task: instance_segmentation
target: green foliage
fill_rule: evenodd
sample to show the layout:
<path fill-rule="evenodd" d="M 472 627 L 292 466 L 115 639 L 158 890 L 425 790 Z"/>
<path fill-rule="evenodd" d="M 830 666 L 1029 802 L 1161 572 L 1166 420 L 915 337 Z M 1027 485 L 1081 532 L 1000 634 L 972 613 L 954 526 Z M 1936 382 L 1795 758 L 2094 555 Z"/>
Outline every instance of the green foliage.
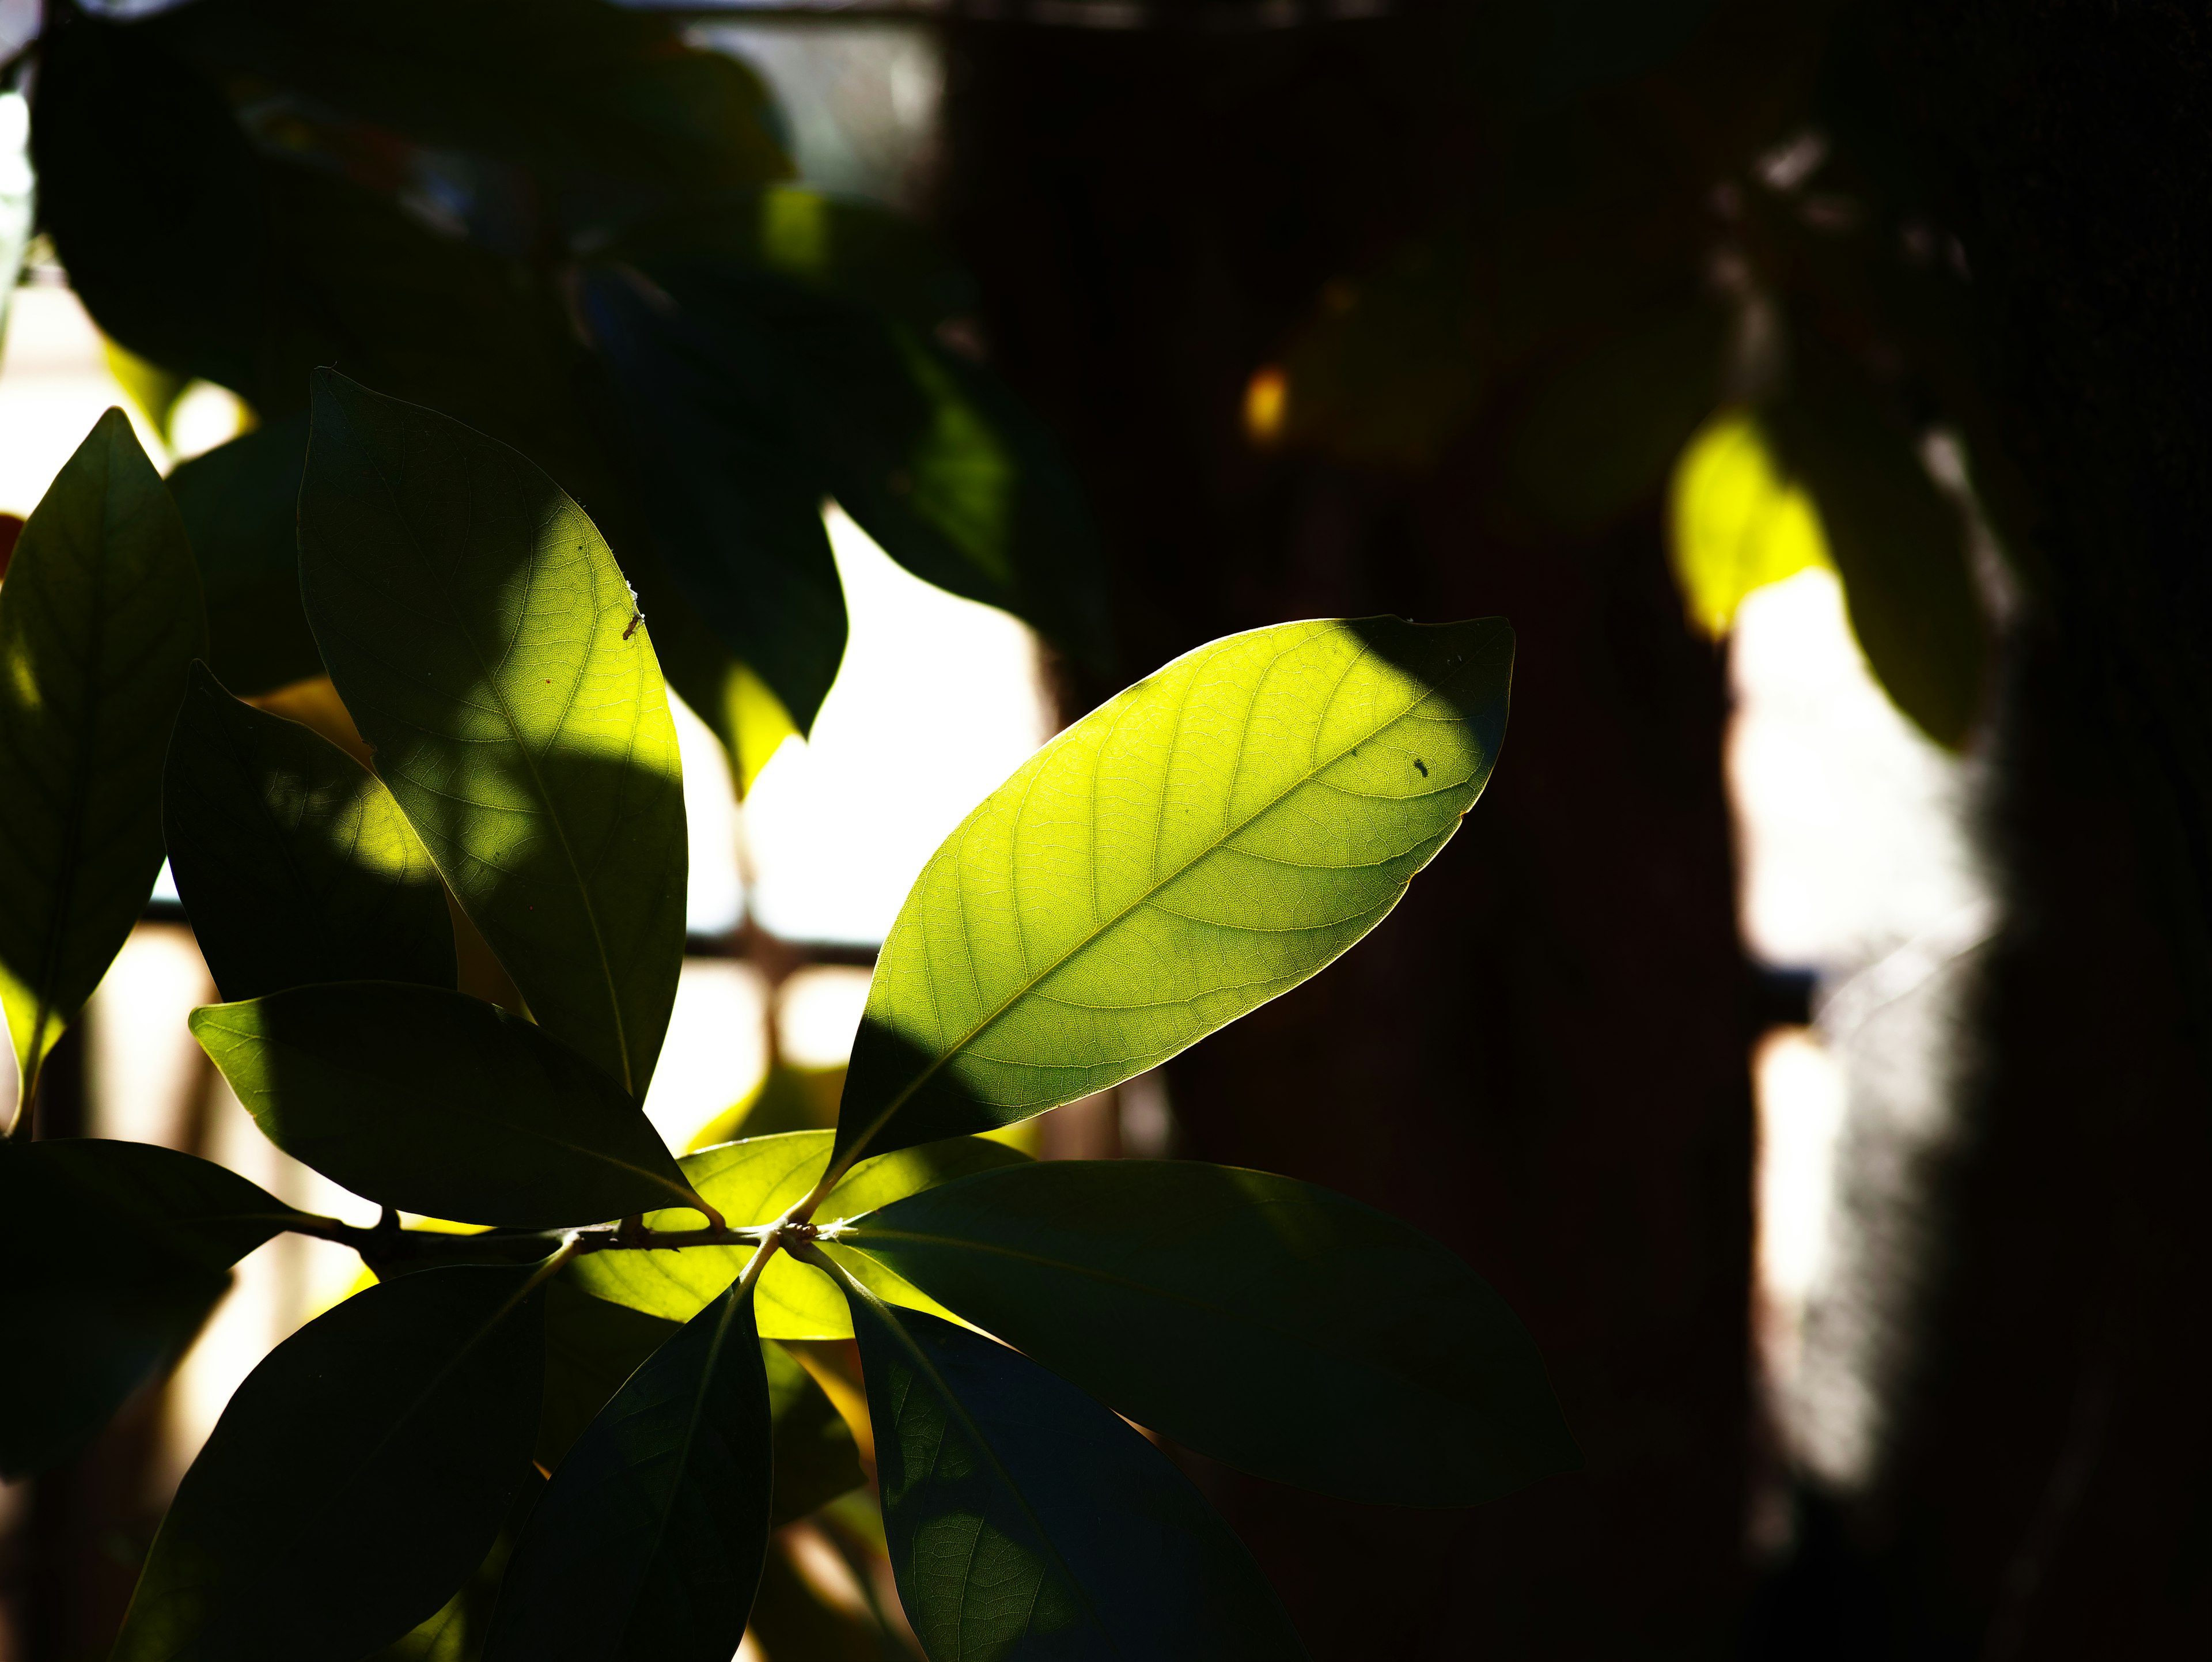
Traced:
<path fill-rule="evenodd" d="M 855 1156 L 1014 1123 L 1131 1078 L 1316 972 L 1375 926 L 1451 834 L 1486 782 L 1504 732 L 1512 632 L 1498 620 L 1426 627 L 1382 619 L 1287 624 L 1230 637 L 1184 656 L 1083 719 L 1045 747 L 965 820 L 924 870 L 885 942 L 853 1056 L 837 1135 L 838 1170 Z"/>
<path fill-rule="evenodd" d="M 302 591 L 324 658 L 388 786 L 460 901 L 527 997 L 535 1018 L 636 1098 L 644 1096 L 672 1005 L 681 952 L 688 858 L 675 733 L 657 662 L 619 568 L 590 520 L 542 472 L 517 454 L 441 416 L 379 396 L 329 371 L 318 375 L 316 419 L 300 521 Z"/>
<path fill-rule="evenodd" d="M 163 859 L 158 788 L 164 745 L 190 659 L 204 649 L 205 630 L 198 585 L 178 514 L 119 410 L 110 410 L 73 455 L 22 530 L 0 591 L 0 993 L 22 1086 L 15 1131 L 24 1135 L 42 1061 L 88 996 L 141 912 Z"/>
<path fill-rule="evenodd" d="M 470 1658 L 727 1658 L 763 1587 L 769 1628 L 845 1650 L 868 1628 L 806 1594 L 770 1530 L 818 1512 L 848 1541 L 871 1461 L 898 1594 L 934 1662 L 1036 1656 L 1297 1657 L 1299 1642 L 1249 1558 L 1188 1482 L 1115 1409 L 1265 1475 L 1367 1499 L 1465 1505 L 1569 1467 L 1576 1458 L 1526 1334 L 1474 1272 L 1407 1227 L 1309 1185 L 1206 1165 L 1039 1164 L 969 1131 L 1007 1123 L 1131 1075 L 1312 974 L 1380 921 L 1480 794 L 1503 740 L 1513 644 L 1504 623 L 1310 622 L 1231 636 L 1170 666 L 1061 735 L 975 811 L 925 872 L 882 955 L 837 1127 L 761 1135 L 675 1158 L 640 1110 L 681 958 L 685 823 L 655 647 L 594 524 L 529 461 L 459 423 L 324 374 L 300 508 L 306 612 L 340 695 L 374 752 L 374 776 L 307 730 L 237 703 L 173 635 L 131 667 L 142 728 L 183 702 L 163 778 L 149 763 L 113 768 L 117 819 L 167 827 L 184 895 L 230 1001 L 195 1011 L 191 1027 L 272 1141 L 388 1211 L 371 1229 L 291 1212 L 242 1179 L 183 1154 L 106 1141 L 0 1144 L 0 1212 L 10 1254 L 0 1456 L 11 1473 L 61 1458 L 188 1342 L 240 1256 L 282 1227 L 352 1245 L 383 1278 L 279 1346 L 238 1391 L 161 1525 L 116 1653 L 119 1662 L 467 1662 Z M 439 874 L 496 947 L 530 1005 L 509 1011 L 455 991 Z M 100 915 L 70 914 L 60 949 L 88 986 L 121 937 Z M 21 685 L 42 689 L 76 638 L 55 630 L 15 636 Z M 989 496 L 991 468 L 948 463 L 952 519 Z M 479 1233 L 402 1229 L 394 1208 L 491 1227 Z M 137 590 L 82 602 L 94 618 L 140 605 Z M 934 443 L 975 436 L 939 405 Z"/>
<path fill-rule="evenodd" d="M 240 1001 L 312 983 L 387 979 L 451 988 L 456 976 L 453 941 L 442 883 L 385 786 L 349 757 L 308 728 L 232 699 L 203 665 L 196 665 L 170 746 L 163 794 L 163 824 L 173 874 L 210 971 L 226 998 Z"/>
<path fill-rule="evenodd" d="M 479 1564 L 526 1474 L 541 1371 L 541 1312 L 529 1269 L 468 1266 L 429 1269 L 375 1288 L 343 1303 L 278 1347 L 240 1386 L 185 1479 L 155 1541 L 114 1653 L 115 1662 L 221 1656 L 241 1662 L 331 1662 L 359 1658 L 434 1614 Z"/>

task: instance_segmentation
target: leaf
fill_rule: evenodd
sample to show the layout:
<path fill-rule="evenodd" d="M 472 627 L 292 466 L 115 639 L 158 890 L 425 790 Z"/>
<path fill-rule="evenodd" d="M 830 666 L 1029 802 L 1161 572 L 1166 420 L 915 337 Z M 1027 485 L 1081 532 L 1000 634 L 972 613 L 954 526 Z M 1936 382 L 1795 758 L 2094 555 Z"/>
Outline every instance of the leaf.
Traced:
<path fill-rule="evenodd" d="M 173 504 L 119 410 L 109 410 L 65 465 L 22 531 L 0 592 L 0 1001 L 13 1039 L 26 1111 L 45 1056 L 89 995 L 137 920 L 163 859 L 159 794 L 163 750 L 191 660 L 204 649 L 204 622 L 192 560 Z"/>
<path fill-rule="evenodd" d="M 772 1221 L 811 1192 L 827 1167 L 833 1138 L 829 1131 L 805 1131 L 755 1137 L 687 1156 L 681 1162 L 684 1175 L 733 1227 Z M 594 1295 L 667 1318 L 688 1322 L 735 1279 L 751 1254 L 750 1246 L 695 1246 L 676 1249 L 599 1252 L 580 1260 L 571 1273 Z M 823 1223 L 872 1211 L 897 1197 L 972 1172 L 1021 1161 L 1027 1158 L 1000 1144 L 978 1139 L 956 1139 L 861 1163 L 828 1196 L 816 1215 Z M 853 1336 L 844 1299 L 827 1276 L 785 1253 L 771 1259 L 754 1289 L 757 1319 L 763 1336 L 782 1339 L 840 1339 Z M 935 1311 L 939 1306 L 898 1280 L 864 1264 L 855 1269 L 884 1297 Z M 696 1219 L 678 1208 L 647 1215 L 647 1227 L 676 1230 L 696 1227 Z"/>
<path fill-rule="evenodd" d="M 1264 1173 L 1196 1162 L 1133 1161 L 1039 1162 L 977 1174 L 902 1200 L 856 1222 L 837 1245 L 890 1269 L 1135 1421 L 1245 1471 L 1354 1500 L 1400 1505 L 1461 1506 L 1489 1500 L 1580 1463 L 1533 1342 L 1503 1299 L 1452 1253 L 1409 1226 L 1325 1189 Z"/>
<path fill-rule="evenodd" d="M 225 685 L 250 697 L 325 673 L 324 664 L 302 609 L 295 521 L 308 440 L 308 418 L 301 411 L 266 423 L 179 465 L 167 477 L 205 587 L 210 624 L 210 665 Z"/>
<path fill-rule="evenodd" d="M 7 1364 L 0 1369 L 0 1476 L 13 1479 L 56 1465 L 82 1446 L 141 1385 L 172 1366 L 229 1284 L 228 1265 L 277 1232 L 289 1208 L 242 1178 L 192 1156 L 149 1145 L 88 1139 L 0 1143 L 0 1250 L 9 1270 L 0 1280 L 0 1334 L 6 1335 Z"/>
<path fill-rule="evenodd" d="M 967 818 L 924 868 L 882 949 L 853 1056 L 836 1139 L 837 1162 L 1024 1119 L 1143 1072 L 1321 969 L 1376 924 L 1451 834 L 1486 782 L 1504 731 L 1513 636 L 1503 619 L 1424 627 L 1389 618 L 1285 624 L 1227 637 L 1177 660 L 1061 733 Z"/>
<path fill-rule="evenodd" d="M 612 1662 L 613 1658 L 670 1662 L 726 1662 L 741 1641 L 768 1543 L 772 1482 L 769 1397 L 749 1294 L 732 1288 L 641 1367 L 581 1438 L 547 1487 L 510 1564 L 487 1656 L 495 1662 Z"/>
<path fill-rule="evenodd" d="M 234 700 L 203 665 L 196 664 L 171 742 L 164 788 L 164 825 L 173 872 L 210 969 L 226 998 L 235 1002 L 311 983 L 388 979 L 453 988 L 456 962 L 443 886 L 403 815 L 378 781 L 341 750 L 305 727 Z"/>
<path fill-rule="evenodd" d="M 1970 569 L 1966 517 L 1940 492 L 1919 460 L 1912 434 L 1886 411 L 1873 392 L 1825 355 L 1809 348 L 1798 352 L 1792 397 L 1762 413 L 1784 462 L 1811 491 L 1844 592 L 1852 627 L 1872 670 L 1893 703 L 1935 742 L 1955 750 L 1965 743 L 1983 702 L 1990 642 Z"/>
<path fill-rule="evenodd" d="M 1236 1662 L 1241 1659 L 1303 1658 L 1306 1653 L 1251 1557 L 1180 1473 L 1138 1433 L 1065 1381 L 1002 1346 L 928 1316 L 892 1310 L 854 1288 L 855 1324 L 866 1373 L 890 1560 L 902 1600 L 932 1662 L 1026 1662 L 1027 1659 L 1147 1658 L 1147 1662 Z"/>
<path fill-rule="evenodd" d="M 377 770 L 545 1026 L 641 1099 L 672 1010 L 682 952 L 688 854 L 675 733 L 647 630 L 631 630 L 632 603 L 621 572 L 589 520 L 547 477 L 519 454 L 435 413 L 380 397 L 331 372 L 321 372 L 301 521 L 302 585 L 308 614 L 338 690 L 377 756 Z"/>
<path fill-rule="evenodd" d="M 195 1009 L 189 1026 L 265 1134 L 280 1148 L 358 1194 L 386 1205 L 462 1222 L 536 1227 L 607 1221 L 692 1194 L 684 1175 L 641 1111 L 598 1070 L 529 1022 L 458 993 L 392 982 L 352 982 L 300 988 L 247 1001 Z"/>
<path fill-rule="evenodd" d="M 773 1426 L 774 1488 L 771 1523 L 775 1528 L 805 1516 L 866 1481 L 851 1433 L 833 1403 L 809 1372 L 781 1345 L 763 1340 L 763 1348 Z"/>
<path fill-rule="evenodd" d="M 474 1573 L 440 1610 L 375 1654 L 369 1662 L 477 1662 L 483 1653 L 503 1575 L 521 1529 L 543 1488 L 543 1482 L 534 1471 L 526 1474 L 497 1537 Z"/>
<path fill-rule="evenodd" d="M 546 1382 L 533 1459 L 545 1471 L 556 1470 L 574 1443 L 635 1371 L 680 1330 L 682 1324 L 589 1295 L 574 1283 L 572 1272 L 555 1278 L 546 1288 Z"/>
<path fill-rule="evenodd" d="M 1817 514 L 1802 489 L 1781 475 L 1755 417 L 1740 410 L 1726 410 L 1707 422 L 1678 458 L 1669 488 L 1669 562 L 1692 622 L 1715 640 L 1725 635 L 1741 601 L 1751 593 L 1813 567 L 1831 564 Z"/>
<path fill-rule="evenodd" d="M 429 1269 L 380 1284 L 345 1300 L 279 1346 L 240 1385 L 185 1478 L 155 1539 L 113 1654 L 113 1662 L 156 1662 L 221 1656 L 227 1662 L 354 1662 L 432 1616 L 481 1562 L 525 1476 L 542 1374 L 540 1306 L 529 1294 L 530 1268 L 459 1267 Z"/>

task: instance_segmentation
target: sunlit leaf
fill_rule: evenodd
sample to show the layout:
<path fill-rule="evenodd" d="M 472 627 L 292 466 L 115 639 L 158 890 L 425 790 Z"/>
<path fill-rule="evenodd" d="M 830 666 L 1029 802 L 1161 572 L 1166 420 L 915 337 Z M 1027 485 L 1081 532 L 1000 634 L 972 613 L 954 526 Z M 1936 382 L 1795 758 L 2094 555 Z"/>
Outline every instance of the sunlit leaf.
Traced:
<path fill-rule="evenodd" d="M 1893 703 L 1936 742 L 1956 749 L 1966 741 L 1983 701 L 1990 642 L 1969 563 L 1966 517 L 1938 489 L 1917 454 L 1914 436 L 1852 373 L 1819 353 L 1802 353 L 1790 397 L 1762 413 L 1784 463 L 1810 490 L 1844 593 L 1852 628 L 1869 666 Z"/>
<path fill-rule="evenodd" d="M 733 1227 L 771 1221 L 809 1194 L 827 1169 L 833 1138 L 829 1131 L 802 1131 L 751 1138 L 684 1157 L 683 1173 Z M 750 1246 L 693 1247 L 595 1253 L 579 1263 L 573 1272 L 581 1286 L 599 1296 L 664 1318 L 688 1321 L 732 1282 L 750 1254 Z M 817 1215 L 823 1222 L 869 1212 L 900 1196 L 973 1172 L 1024 1161 L 1025 1156 L 994 1142 L 964 1137 L 902 1151 L 858 1164 L 826 1200 Z M 790 1339 L 848 1338 L 853 1334 L 843 1297 L 822 1273 L 781 1253 L 767 1266 L 754 1291 L 757 1320 L 763 1336 Z M 893 1275 L 862 1263 L 857 1269 L 884 1297 L 934 1311 L 939 1306 Z M 700 1216 L 679 1208 L 649 1215 L 645 1221 L 656 1230 L 696 1228 Z"/>
<path fill-rule="evenodd" d="M 1454 1255 L 1411 1227 L 1325 1189 L 1267 1174 L 1194 1162 L 1054 1160 L 979 1174 L 900 1200 L 838 1238 L 848 1256 L 871 1258 L 1125 1414 L 1194 1449 L 1261 1476 L 1367 1501 L 1449 1507 L 1486 1501 L 1579 1463 L 1533 1342 L 1502 1298 Z"/>
<path fill-rule="evenodd" d="M 1425 627 L 1387 618 L 1285 624 L 1225 638 L 1179 659 L 1060 734 L 968 817 L 923 870 L 881 952 L 854 1054 L 836 1139 L 839 1160 L 1003 1125 L 1091 1093 L 1146 1070 L 1320 970 L 1376 924 L 1453 832 L 1489 776 L 1505 727 L 1513 634 L 1501 619 Z"/>
<path fill-rule="evenodd" d="M 354 1662 L 432 1616 L 481 1562 L 526 1476 L 542 1373 L 538 1302 L 525 1295 L 530 1269 L 458 1267 L 427 1270 L 377 1285 L 343 1302 L 278 1347 L 240 1386 L 184 1481 L 155 1539 L 113 1655 L 113 1662 L 174 1662 L 220 1656 L 227 1662 Z"/>
<path fill-rule="evenodd" d="M 771 1501 L 771 1426 L 769 1388 L 748 1295 L 732 1289 L 706 1308 L 636 1372 L 577 1443 L 549 1484 L 509 1566 L 488 1655 L 495 1662 L 599 1662 L 632 1657 L 662 1662 L 726 1662 L 741 1641 L 767 1546 Z"/>
<path fill-rule="evenodd" d="M 1071 1385 L 1004 1347 L 926 1315 L 893 1309 L 855 1293 L 855 1324 L 866 1377 L 890 1555 L 902 1603 L 932 1662 L 1027 1662 L 1028 1658 L 1146 1658 L 1164 1662 L 1304 1658 L 1305 1652 L 1256 1565 L 1188 1481 L 1136 1431 Z"/>
<path fill-rule="evenodd" d="M 1669 488 L 1669 553 L 1675 580 L 1692 621 L 1714 639 L 1727 633 L 1740 602 L 1752 592 L 1811 568 L 1830 564 L 1818 514 L 1802 489 L 1782 475 L 1755 418 L 1741 410 L 1727 410 L 1714 417 L 1696 435 L 1677 460 Z"/>
<path fill-rule="evenodd" d="M 0 1475 L 11 1479 L 53 1465 L 79 1447 L 138 1386 L 173 1362 L 230 1282 L 227 1267 L 277 1232 L 289 1209 L 246 1179 L 193 1156 L 152 1145 L 85 1139 L 0 1143 L 0 1251 L 9 1268 L 0 1278 L 0 1334 L 6 1335 L 7 1362 L 0 1370 Z"/>
<path fill-rule="evenodd" d="M 683 945 L 687 850 L 676 737 L 647 629 L 636 627 L 624 577 L 588 519 L 542 472 L 512 450 L 437 414 L 376 395 L 330 372 L 318 378 L 315 423 L 301 511 L 301 574 L 309 617 L 337 688 L 377 756 L 377 770 L 544 1024 L 636 1098 L 643 1096 L 672 1006 Z"/>
<path fill-rule="evenodd" d="M 119 410 L 109 410 L 65 465 L 21 533 L 0 590 L 0 995 L 27 1105 L 44 1058 L 100 979 L 140 914 L 162 861 L 160 785 L 164 749 L 191 660 L 204 651 L 205 632 L 198 579 L 174 507 Z"/>
<path fill-rule="evenodd" d="M 299 988 L 245 1002 L 204 1007 L 192 1013 L 190 1028 L 272 1142 L 360 1195 L 393 1207 L 465 1222 L 526 1227 L 586 1223 L 627 1215 L 692 1192 L 644 1113 L 599 1072 L 534 1025 L 455 992 L 391 982 L 355 982 Z"/>
<path fill-rule="evenodd" d="M 305 727 L 234 700 L 202 665 L 196 665 L 170 746 L 163 791 L 163 819 L 172 868 L 202 951 L 225 998 L 236 1001 L 307 983 L 363 979 L 416 982 L 452 988 L 455 956 L 443 888 L 429 860 L 385 788 L 343 752 Z"/>

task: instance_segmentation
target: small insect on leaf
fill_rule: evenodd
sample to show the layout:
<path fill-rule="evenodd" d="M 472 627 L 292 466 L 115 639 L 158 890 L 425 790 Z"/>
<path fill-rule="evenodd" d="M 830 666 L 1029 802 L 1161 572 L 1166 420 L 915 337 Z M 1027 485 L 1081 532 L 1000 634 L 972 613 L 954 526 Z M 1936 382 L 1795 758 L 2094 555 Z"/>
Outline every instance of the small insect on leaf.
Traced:
<path fill-rule="evenodd" d="M 637 603 L 637 594 L 635 586 L 626 583 L 633 607 L 632 615 L 623 632 L 622 638 L 626 641 L 631 638 L 636 630 L 646 619 Z"/>

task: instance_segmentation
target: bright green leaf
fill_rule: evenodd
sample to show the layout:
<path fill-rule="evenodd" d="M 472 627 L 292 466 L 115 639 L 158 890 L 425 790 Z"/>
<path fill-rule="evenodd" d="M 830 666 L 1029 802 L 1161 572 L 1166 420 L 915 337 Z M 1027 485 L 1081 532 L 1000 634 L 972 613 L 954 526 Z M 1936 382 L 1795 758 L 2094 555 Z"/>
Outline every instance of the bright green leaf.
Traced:
<path fill-rule="evenodd" d="M 377 770 L 545 1026 L 641 1099 L 665 1031 L 683 952 L 687 850 L 676 736 L 647 629 L 635 627 L 624 577 L 590 521 L 541 471 L 515 452 L 435 413 L 377 395 L 331 372 L 321 372 L 301 517 L 301 574 L 309 618 L 340 693 L 377 757 Z"/>
<path fill-rule="evenodd" d="M 1811 568 L 1831 564 L 1818 515 L 1802 488 L 1782 475 L 1754 417 L 1732 408 L 1715 416 L 1696 434 L 1676 462 L 1668 492 L 1669 561 L 1691 620 L 1713 639 L 1726 635 L 1741 601 L 1752 592 Z"/>
<path fill-rule="evenodd" d="M 225 998 L 236 1001 L 307 983 L 363 979 L 404 981 L 452 988 L 455 973 L 453 940 L 442 885 L 410 828 L 381 784 L 344 752 L 307 728 L 233 699 L 203 665 L 196 665 L 171 743 L 163 793 L 163 818 L 172 867 L 201 948 Z"/>
<path fill-rule="evenodd" d="M 1261 1476 L 1365 1501 L 1445 1507 L 1485 1501 L 1578 1463 L 1534 1345 L 1503 1299 L 1452 1253 L 1409 1226 L 1331 1191 L 1282 1177 L 1196 1162 L 1057 1160 L 984 1172 L 900 1200 L 838 1237 L 848 1257 L 872 1259 L 1132 1418 L 1197 1451 Z"/>
<path fill-rule="evenodd" d="M 640 1367 L 571 1451 L 542 1496 L 509 1567 L 487 1655 L 495 1662 L 607 1662 L 623 1657 L 661 1662 L 726 1662 L 741 1641 L 768 1544 L 772 1484 L 770 1399 L 749 1295 L 731 1288 Z"/>
<path fill-rule="evenodd" d="M 924 869 L 882 950 L 852 1061 L 837 1135 L 838 1160 L 1009 1123 L 1132 1078 L 1316 972 L 1375 927 L 1455 830 L 1487 779 L 1504 731 L 1513 636 L 1502 619 L 1425 627 L 1389 618 L 1285 624 L 1225 638 L 1179 659 L 1064 731 L 967 818 Z"/>
<path fill-rule="evenodd" d="M 461 994 L 392 982 L 356 982 L 299 988 L 242 1003 L 204 1007 L 192 1013 L 190 1027 L 271 1141 L 358 1194 L 387 1205 L 459 1221 L 532 1227 L 586 1223 L 625 1216 L 692 1191 L 643 1112 L 597 1069 L 531 1023 Z"/>
<path fill-rule="evenodd" d="M 246 1179 L 210 1162 L 153 1145 L 86 1139 L 0 1143 L 0 1253 L 9 1268 L 0 1278 L 0 1332 L 7 1335 L 7 1364 L 0 1369 L 0 1475 L 11 1479 L 54 1465 L 80 1446 L 138 1386 L 174 1362 L 229 1283 L 228 1266 L 278 1231 L 289 1209 Z"/>
<path fill-rule="evenodd" d="M 1218 1662 L 1303 1658 L 1306 1653 L 1255 1563 L 1185 1477 L 1140 1435 L 1081 1391 L 1006 1348 L 928 1316 L 890 1309 L 854 1289 L 855 1324 L 865 1369 L 890 1559 L 902 1603 L 932 1662 L 1029 1662 L 1030 1659 L 1145 1658 L 1149 1662 Z"/>
<path fill-rule="evenodd" d="M 459 1267 L 426 1270 L 380 1284 L 345 1300 L 278 1347 L 240 1385 L 185 1479 L 155 1541 L 112 1662 L 356 1662 L 434 1614 L 482 1562 L 526 1476 L 542 1373 L 539 1303 L 526 1294 L 530 1269 Z"/>
<path fill-rule="evenodd" d="M 173 505 L 119 410 L 109 410 L 67 463 L 21 532 L 0 593 L 0 995 L 27 1105 L 45 1056 L 89 995 L 138 918 L 162 861 L 159 788 L 164 749 L 191 660 L 206 649 L 198 579 Z"/>
<path fill-rule="evenodd" d="M 803 1131 L 750 1138 L 684 1157 L 684 1175 L 733 1227 L 773 1221 L 811 1192 L 827 1168 L 833 1137 L 829 1131 Z M 693 1246 L 678 1250 L 605 1251 L 581 1259 L 572 1274 L 595 1295 L 667 1318 L 689 1321 L 737 1276 L 751 1252 L 749 1246 Z M 816 1214 L 822 1223 L 860 1215 L 906 1195 L 973 1172 L 1023 1161 L 1026 1157 L 1001 1145 L 976 1139 L 958 1139 L 902 1151 L 856 1166 Z M 853 1335 L 845 1301 L 827 1276 L 781 1253 L 767 1266 L 754 1290 L 758 1324 L 765 1337 L 834 1340 Z M 933 1312 L 940 1307 L 895 1277 L 863 1263 L 857 1269 L 884 1298 Z M 698 1215 L 677 1208 L 647 1216 L 648 1227 L 678 1230 L 698 1227 Z"/>

